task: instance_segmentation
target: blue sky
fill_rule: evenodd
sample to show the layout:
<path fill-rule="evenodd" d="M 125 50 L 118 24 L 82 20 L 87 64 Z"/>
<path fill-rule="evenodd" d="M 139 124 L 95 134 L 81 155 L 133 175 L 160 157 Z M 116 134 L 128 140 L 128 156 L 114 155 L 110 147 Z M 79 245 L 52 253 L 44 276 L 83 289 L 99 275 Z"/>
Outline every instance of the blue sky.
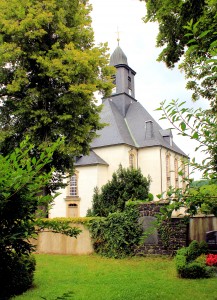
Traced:
<path fill-rule="evenodd" d="M 165 100 L 179 99 L 180 101 L 186 101 L 188 107 L 207 107 L 207 103 L 203 100 L 193 103 L 191 100 L 191 92 L 185 89 L 186 81 L 183 73 L 180 72 L 176 66 L 173 70 L 167 69 L 164 63 L 160 63 L 156 61 L 161 49 L 155 47 L 156 43 L 156 38 L 158 30 L 158 25 L 153 23 L 145 24 L 142 19 L 146 14 L 145 3 L 138 0 L 90 0 L 89 2 L 93 5 L 92 18 L 92 24 L 95 34 L 95 40 L 96 44 L 103 42 L 107 42 L 111 54 L 117 46 L 117 27 L 120 35 L 120 46 L 127 56 L 129 66 L 136 71 L 135 84 L 136 95 L 135 97 L 148 111 L 154 117 L 157 122 L 161 115 L 154 110 L 159 106 L 161 101 Z M 192 158 L 195 157 L 199 161 L 204 157 L 199 153 L 194 151 L 196 146 L 194 142 L 178 136 L 174 133 L 174 140 L 179 147 L 188 155 Z M 160 125 L 164 128 L 170 127 L 170 123 L 159 121 Z M 194 176 L 196 180 L 200 178 L 200 173 L 196 172 Z"/>

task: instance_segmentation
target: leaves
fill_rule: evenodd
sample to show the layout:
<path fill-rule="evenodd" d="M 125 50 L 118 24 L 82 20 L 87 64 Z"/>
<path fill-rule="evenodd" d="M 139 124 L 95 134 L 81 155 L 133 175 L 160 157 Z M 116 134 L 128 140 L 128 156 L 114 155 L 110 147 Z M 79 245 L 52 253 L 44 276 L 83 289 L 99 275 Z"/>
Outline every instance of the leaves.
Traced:
<path fill-rule="evenodd" d="M 125 203 L 129 200 L 144 200 L 148 199 L 148 195 L 150 183 L 150 177 L 146 178 L 142 175 L 141 170 L 133 169 L 125 169 L 120 165 L 119 169 L 112 175 L 112 180 L 103 186 L 100 193 L 97 187 L 94 191 L 93 200 L 93 207 L 92 214 L 98 216 L 107 216 L 111 213 L 118 211 L 123 211 L 125 207 Z"/>
<path fill-rule="evenodd" d="M 90 7 L 87 1 L 60 1 L 56 0 L 48 1 L 31 0 L 25 1 L 12 1 L 9 6 L 6 0 L 1 0 L 0 5 L 0 26 L 1 30 L 0 47 L 0 94 L 1 100 L 0 121 L 1 131 L 0 135 L 1 143 L 0 147 L 1 153 L 6 154 L 12 152 L 27 134 L 35 146 L 32 152 L 32 156 L 40 157 L 40 153 L 59 138 L 64 138 L 64 145 L 56 150 L 52 160 L 46 166 L 48 171 L 55 167 L 56 172 L 50 187 L 52 191 L 62 186 L 62 174 L 67 171 L 73 172 L 74 157 L 79 155 L 88 153 L 90 143 L 96 135 L 95 131 L 102 128 L 99 118 L 100 107 L 96 105 L 93 93 L 98 90 L 105 94 L 110 93 L 112 86 L 111 74 L 115 71 L 108 66 L 107 45 L 94 46 L 93 32 L 91 26 Z"/>

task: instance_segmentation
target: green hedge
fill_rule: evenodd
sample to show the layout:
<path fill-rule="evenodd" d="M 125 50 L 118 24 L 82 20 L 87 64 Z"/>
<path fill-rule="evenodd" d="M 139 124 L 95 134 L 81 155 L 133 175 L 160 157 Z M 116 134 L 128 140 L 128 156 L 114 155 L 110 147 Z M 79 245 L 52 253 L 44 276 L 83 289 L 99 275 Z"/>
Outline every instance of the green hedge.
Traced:
<path fill-rule="evenodd" d="M 207 246 L 205 242 L 198 243 L 197 241 L 192 241 L 190 245 L 188 247 L 182 248 L 178 250 L 175 258 L 176 266 L 177 271 L 179 276 L 182 278 L 188 278 L 192 279 L 201 278 L 208 278 L 213 276 L 215 272 L 215 268 L 207 266 L 206 265 L 204 260 L 204 262 L 195 260 L 201 255 L 207 253 Z"/>

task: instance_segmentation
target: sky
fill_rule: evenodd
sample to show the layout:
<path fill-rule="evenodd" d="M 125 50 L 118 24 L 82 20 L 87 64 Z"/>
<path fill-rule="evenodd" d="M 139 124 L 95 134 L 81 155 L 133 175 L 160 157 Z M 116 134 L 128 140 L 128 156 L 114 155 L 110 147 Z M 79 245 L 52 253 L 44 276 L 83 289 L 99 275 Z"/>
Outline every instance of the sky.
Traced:
<path fill-rule="evenodd" d="M 168 69 L 163 62 L 160 63 L 156 61 L 161 49 L 156 47 L 156 38 L 158 31 L 158 24 L 154 23 L 145 23 L 142 19 L 146 13 L 145 3 L 138 0 L 89 0 L 93 7 L 91 15 L 92 19 L 92 25 L 95 35 L 95 44 L 108 42 L 109 54 L 114 51 L 118 44 L 117 40 L 119 31 L 120 46 L 128 58 L 128 65 L 137 73 L 135 77 L 135 97 L 164 129 L 171 127 L 168 121 L 158 121 L 161 116 L 160 112 L 155 111 L 160 105 L 160 103 L 166 99 L 168 102 L 173 99 L 179 99 L 179 102 L 186 101 L 186 106 L 195 108 L 200 106 L 204 108 L 208 106 L 205 100 L 200 100 L 195 103 L 191 102 L 191 92 L 185 89 L 186 82 L 184 74 L 176 67 L 172 70 Z M 192 141 L 177 135 L 174 130 L 173 134 L 175 143 L 191 158 L 195 157 L 197 162 L 204 158 L 202 154 L 194 151 L 196 144 Z M 201 178 L 201 174 L 197 171 L 193 176 L 196 180 Z"/>

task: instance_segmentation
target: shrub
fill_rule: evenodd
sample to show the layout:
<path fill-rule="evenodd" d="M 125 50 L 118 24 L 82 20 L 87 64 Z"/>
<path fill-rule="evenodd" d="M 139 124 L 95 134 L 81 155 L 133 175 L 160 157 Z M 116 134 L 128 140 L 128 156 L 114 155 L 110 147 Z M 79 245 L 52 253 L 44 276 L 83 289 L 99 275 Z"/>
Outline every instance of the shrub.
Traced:
<path fill-rule="evenodd" d="M 10 253 L 10 254 L 6 253 L 0 257 L 0 278 L 1 286 L 5 288 L 0 289 L 0 299 L 4 300 L 8 299 L 12 296 L 20 294 L 24 292 L 33 285 L 33 277 L 35 269 L 35 264 L 36 264 L 34 256 L 28 254 L 19 256 L 14 252 Z"/>
<path fill-rule="evenodd" d="M 181 278 L 189 278 L 193 279 L 198 278 L 208 278 L 213 276 L 214 272 L 214 268 L 207 267 L 205 262 L 204 255 L 202 258 L 202 255 L 206 253 L 207 249 L 207 247 L 204 243 L 204 242 L 199 243 L 196 241 L 192 241 L 190 245 L 187 247 L 182 248 L 178 250 L 175 259 L 176 263 L 176 267 L 178 274 Z"/>
<path fill-rule="evenodd" d="M 195 279 L 200 278 L 208 278 L 212 276 L 213 271 L 204 264 L 203 263 L 195 262 L 195 261 L 188 264 L 185 264 L 185 267 L 179 269 L 179 273 L 180 277 L 185 278 Z"/>
<path fill-rule="evenodd" d="M 142 232 L 140 225 L 139 226 L 138 221 L 139 211 L 134 207 L 130 206 L 125 209 L 125 212 L 119 212 L 111 213 L 107 218 L 93 219 L 90 226 L 90 231 L 92 236 L 94 249 L 96 253 L 108 257 L 120 258 L 134 254 L 134 249 L 139 243 Z"/>

